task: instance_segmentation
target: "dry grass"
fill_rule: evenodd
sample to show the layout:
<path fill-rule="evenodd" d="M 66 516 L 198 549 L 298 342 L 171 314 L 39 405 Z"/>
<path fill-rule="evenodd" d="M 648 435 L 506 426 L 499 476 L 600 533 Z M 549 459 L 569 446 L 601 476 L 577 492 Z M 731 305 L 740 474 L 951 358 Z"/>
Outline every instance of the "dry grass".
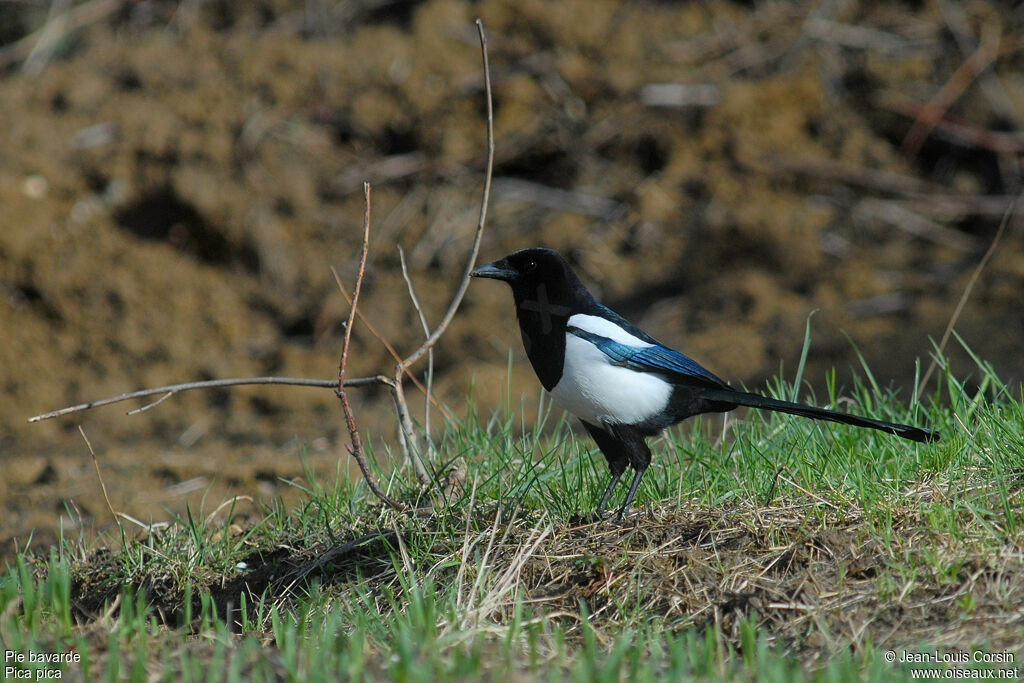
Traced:
<path fill-rule="evenodd" d="M 494 514 L 475 510 L 462 521 L 462 533 L 453 533 L 452 520 L 393 528 L 318 552 L 281 548 L 249 557 L 249 572 L 232 580 L 222 576 L 207 586 L 219 613 L 240 630 L 239 594 L 247 593 L 251 606 L 262 598 L 289 610 L 308 597 L 311 586 L 344 612 L 346 602 L 384 615 L 411 610 L 409 592 L 424 588 L 452 606 L 436 615 L 436 638 L 447 648 L 463 647 L 480 639 L 502 639 L 528 625 L 541 625 L 544 636 L 532 644 L 534 658 L 560 666 L 561 650 L 550 629 L 558 629 L 570 643 L 581 643 L 589 631 L 599 646 L 611 650 L 622 632 L 652 624 L 669 634 L 712 629 L 739 650 L 744 623 L 753 624 L 768 646 L 809 666 L 819 666 L 847 651 L 932 648 L 967 651 L 976 646 L 1024 653 L 1024 560 L 1019 532 L 995 544 L 993 530 L 962 519 L 964 534 L 937 533 L 929 511 L 951 494 L 945 487 L 932 480 L 905 492 L 901 502 L 884 512 L 893 519 L 885 540 L 867 513 L 855 505 L 841 507 L 809 494 L 764 506 L 751 503 L 710 508 L 696 505 L 649 506 L 623 525 L 558 523 L 545 518 L 496 521 Z M 84 629 L 110 618 L 118 593 L 109 580 L 116 568 L 103 553 L 78 566 L 73 599 Z M 154 613 L 171 625 L 181 623 L 185 607 L 170 575 L 150 575 L 142 587 L 154 605 Z M 525 640 L 514 658 L 526 667 Z M 274 642 L 268 630 L 259 628 L 267 645 Z"/>

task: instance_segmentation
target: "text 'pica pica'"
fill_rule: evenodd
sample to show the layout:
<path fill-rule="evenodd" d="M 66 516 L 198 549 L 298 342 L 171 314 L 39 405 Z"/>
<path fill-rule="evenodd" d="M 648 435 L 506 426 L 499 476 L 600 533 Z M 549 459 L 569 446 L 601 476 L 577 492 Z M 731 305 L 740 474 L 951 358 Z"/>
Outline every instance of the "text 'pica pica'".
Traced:
<path fill-rule="evenodd" d="M 939 440 L 938 431 L 876 420 L 734 390 L 722 380 L 686 356 L 663 345 L 593 298 L 561 255 L 547 248 L 524 249 L 473 270 L 472 276 L 507 281 L 512 289 L 524 347 L 541 384 L 562 407 L 579 417 L 607 459 L 612 478 L 596 510 L 599 518 L 628 464 L 636 472 L 617 519 L 623 519 L 652 456 L 644 438 L 700 413 L 724 412 L 745 406 L 881 430 L 919 443 Z"/>

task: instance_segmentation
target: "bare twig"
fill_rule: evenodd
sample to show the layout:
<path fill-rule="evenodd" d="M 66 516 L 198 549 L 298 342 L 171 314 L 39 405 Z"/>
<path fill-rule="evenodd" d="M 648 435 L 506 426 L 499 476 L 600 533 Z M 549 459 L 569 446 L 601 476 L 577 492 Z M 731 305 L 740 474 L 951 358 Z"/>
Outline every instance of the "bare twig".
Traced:
<path fill-rule="evenodd" d="M 234 378 L 199 381 L 168 385 L 125 393 L 120 395 L 79 404 L 34 416 L 28 419 L 30 423 L 59 417 L 73 413 L 129 400 L 167 393 L 176 394 L 184 391 L 246 385 L 279 385 L 302 386 L 333 389 L 337 387 L 337 379 L 323 380 L 318 379 L 267 376 L 263 377 Z M 345 382 L 347 387 L 361 387 L 390 384 L 391 378 L 379 375 L 352 379 Z"/>
<path fill-rule="evenodd" d="M 416 469 L 418 478 L 424 486 L 429 484 L 430 478 L 419 459 L 409 455 L 413 450 L 418 448 L 416 441 L 413 423 L 407 407 L 399 374 L 398 379 L 387 378 L 384 383 L 390 388 L 398 420 L 398 437 L 404 460 L 413 462 Z M 401 357 L 394 349 L 361 313 L 357 311 L 357 315 L 367 328 L 387 349 L 398 363 L 402 362 Z M 410 370 L 406 367 L 404 374 L 410 377 L 416 386 L 427 396 L 429 401 L 430 397 L 426 389 Z M 341 292 L 351 306 L 353 298 L 348 295 L 337 273 L 332 267 L 332 271 Z"/>
<path fill-rule="evenodd" d="M 917 49 L 933 46 L 933 41 L 920 41 L 910 40 L 893 33 L 865 26 L 846 24 L 818 16 L 808 17 L 803 26 L 805 34 L 814 39 L 851 48 L 892 55 L 898 55 Z"/>
<path fill-rule="evenodd" d="M 459 285 L 447 310 L 435 329 L 419 347 L 396 365 L 392 387 L 393 398 L 403 439 L 402 444 L 407 457 L 411 460 L 421 483 L 425 486 L 430 484 L 430 478 L 420 459 L 418 443 L 402 385 L 402 378 L 409 368 L 431 350 L 450 324 L 467 290 L 479 251 L 490 198 L 494 160 L 493 102 L 486 34 L 479 18 L 476 22 L 481 49 L 487 109 L 487 160 L 481 205 L 472 247 Z"/>
<path fill-rule="evenodd" d="M 418 315 L 425 337 L 429 337 L 430 331 L 424 312 L 416 294 L 408 269 L 403 249 L 399 244 L 398 249 L 403 278 L 406 284 L 410 298 Z M 430 409 L 432 398 L 432 390 L 434 370 L 434 358 L 432 347 L 428 352 L 428 363 L 426 397 L 424 408 L 425 415 L 424 420 L 424 427 L 429 449 L 431 448 L 430 433 Z"/>
<path fill-rule="evenodd" d="M 421 151 L 385 157 L 347 170 L 334 178 L 325 189 L 325 195 L 329 198 L 336 198 L 345 196 L 357 190 L 363 178 L 370 178 L 376 183 L 403 178 L 421 172 L 428 164 L 425 156 Z"/>
<path fill-rule="evenodd" d="M 276 585 L 283 588 L 284 593 L 290 592 L 298 582 L 303 580 L 313 572 L 317 572 L 341 557 L 356 550 L 360 547 L 374 541 L 381 541 L 389 544 L 395 541 L 395 532 L 374 531 L 358 537 L 346 543 L 334 547 L 296 568 L 276 581 Z"/>
<path fill-rule="evenodd" d="M 972 274 L 964 291 L 953 313 L 939 344 L 938 352 L 932 360 L 915 390 L 914 400 L 917 401 L 931 376 L 938 364 L 938 358 L 943 352 L 956 323 L 979 277 L 993 255 L 1016 208 L 1017 202 L 1016 200 L 1005 213 L 995 236 L 986 252 Z"/>
<path fill-rule="evenodd" d="M 357 317 L 367 329 L 386 349 L 396 362 L 401 362 L 402 358 L 394 348 L 365 316 L 361 311 L 357 311 Z M 424 395 L 429 395 L 430 403 L 441 411 L 449 420 L 453 417 L 444 405 L 438 402 L 433 396 L 428 393 L 427 387 L 416 377 L 414 373 L 407 369 L 405 374 Z M 335 269 L 330 268 L 341 293 L 350 306 L 352 299 L 340 279 Z M 391 385 L 392 379 L 378 376 L 384 384 Z"/>
<path fill-rule="evenodd" d="M 419 442 L 405 396 L 403 384 L 399 381 L 394 381 L 389 385 L 391 388 L 392 398 L 398 420 L 398 433 L 403 454 L 405 460 L 412 463 L 419 481 L 425 487 L 431 486 L 432 481 L 420 457 L 420 449 Z"/>
<path fill-rule="evenodd" d="M 22 65 L 22 71 L 32 76 L 38 76 L 47 66 L 59 42 L 67 33 L 66 25 L 68 12 L 70 4 L 69 0 L 52 0 L 48 16 L 38 40 L 32 48 Z"/>
<path fill-rule="evenodd" d="M 971 216 L 980 216 L 1001 217 L 1017 200 L 1016 195 L 975 195 L 933 194 L 925 196 L 915 197 L 899 200 L 900 203 L 913 211 L 937 220 L 952 221 Z"/>
<path fill-rule="evenodd" d="M 83 428 L 80 424 L 78 428 L 81 435 L 87 446 L 91 456 L 101 488 L 106 505 L 115 523 L 121 528 L 118 514 L 114 511 L 111 503 L 101 474 L 99 465 L 93 448 Z"/>
<path fill-rule="evenodd" d="M 352 329 L 355 319 L 368 254 L 370 217 L 371 206 L 370 201 L 370 183 L 364 183 L 364 199 L 365 203 L 362 245 L 357 277 L 342 347 L 336 393 L 342 406 L 351 442 L 348 450 L 357 463 L 368 487 L 379 499 L 391 507 L 401 512 L 411 511 L 410 507 L 391 498 L 381 489 L 370 471 L 361 448 L 361 441 L 353 413 L 347 399 L 345 388 L 345 376 Z"/>
<path fill-rule="evenodd" d="M 475 266 L 486 218 L 492 182 L 494 154 L 493 113 L 492 95 L 486 35 L 479 18 L 476 22 L 480 41 L 484 73 L 487 110 L 487 147 L 488 153 L 482 199 L 478 222 L 472 247 L 462 279 L 447 311 L 434 331 L 418 349 L 404 359 L 398 366 L 402 371 L 416 362 L 434 345 L 450 324 L 464 296 L 470 281 L 470 273 Z"/>
<path fill-rule="evenodd" d="M 160 404 L 175 394 L 175 391 L 169 391 L 160 398 L 139 408 L 128 411 L 126 414 L 130 416 L 144 412 Z"/>
<path fill-rule="evenodd" d="M 386 503 L 399 510 L 421 512 L 427 508 L 412 509 L 387 497 L 372 478 L 363 456 L 360 439 L 346 394 L 346 387 L 381 385 L 390 386 L 398 415 L 403 448 L 415 465 L 418 479 L 425 486 L 430 485 L 431 480 L 419 457 L 416 436 L 403 389 L 403 377 L 409 373 L 409 368 L 424 356 L 430 354 L 434 346 L 450 324 L 467 290 L 479 251 L 490 198 L 495 153 L 492 90 L 486 36 L 481 21 L 477 20 L 483 67 L 487 110 L 487 163 L 479 216 L 473 242 L 461 281 L 442 319 L 419 347 L 402 360 L 358 312 L 358 298 L 363 280 L 368 252 L 370 207 L 369 184 L 364 185 L 366 207 L 364 217 L 364 236 L 356 285 L 346 326 L 337 380 L 321 380 L 301 378 L 273 377 L 234 378 L 177 384 L 142 390 L 68 407 L 30 418 L 30 423 L 125 400 L 165 394 L 161 399 L 135 412 L 153 407 L 175 393 L 196 389 L 255 384 L 279 384 L 333 388 L 341 401 L 352 441 L 350 450 L 373 493 Z M 393 378 L 379 375 L 348 380 L 345 376 L 352 329 L 357 315 L 397 359 Z M 410 287 L 414 305 L 425 324 L 421 307 Z M 428 369 L 428 387 L 424 390 L 428 400 L 432 400 L 429 382 L 432 374 Z M 339 289 L 348 297 L 339 280 Z M 413 377 L 418 386 L 423 386 Z"/>
<path fill-rule="evenodd" d="M 341 396 L 344 392 L 344 387 L 347 359 L 351 338 L 351 334 L 356 314 L 358 302 L 364 276 L 369 244 L 369 232 L 371 205 L 370 200 L 370 185 L 367 181 L 363 183 L 365 205 L 364 212 L 364 229 L 357 277 L 345 330 L 339 368 L 337 393 Z"/>
<path fill-rule="evenodd" d="M 1004 132 L 988 130 L 962 120 L 951 117 L 948 114 L 933 122 L 934 132 L 950 142 L 967 147 L 978 147 L 989 150 L 998 155 L 1016 155 L 1024 153 L 1024 135 L 1018 132 Z M 925 117 L 924 110 L 927 106 L 919 103 L 897 92 L 886 92 L 873 100 L 876 105 L 910 118 L 919 119 Z"/>

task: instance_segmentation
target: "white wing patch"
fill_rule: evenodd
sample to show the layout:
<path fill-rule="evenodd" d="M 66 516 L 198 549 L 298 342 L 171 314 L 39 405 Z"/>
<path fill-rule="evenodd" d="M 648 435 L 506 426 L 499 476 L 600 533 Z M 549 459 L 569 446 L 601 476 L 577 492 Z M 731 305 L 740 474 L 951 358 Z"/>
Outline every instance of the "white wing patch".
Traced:
<path fill-rule="evenodd" d="M 550 394 L 567 411 L 592 424 L 635 424 L 657 415 L 667 407 L 673 386 L 655 374 L 638 372 L 613 364 L 593 343 L 567 333 L 565 356 L 562 377 Z M 653 345 L 630 334 L 611 322 L 596 316 L 577 314 L 569 318 L 570 325 L 630 346 L 645 348 Z"/>
<path fill-rule="evenodd" d="M 583 314 L 574 314 L 568 320 L 568 325 L 573 326 L 590 333 L 636 348 L 648 348 L 654 345 L 631 334 L 611 321 L 601 317 Z"/>

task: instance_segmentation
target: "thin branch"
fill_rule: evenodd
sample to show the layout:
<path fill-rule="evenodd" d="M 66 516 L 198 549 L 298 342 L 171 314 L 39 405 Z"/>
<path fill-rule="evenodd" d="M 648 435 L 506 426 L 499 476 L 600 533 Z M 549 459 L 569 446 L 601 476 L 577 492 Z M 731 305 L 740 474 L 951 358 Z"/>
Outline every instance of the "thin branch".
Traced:
<path fill-rule="evenodd" d="M 398 433 L 404 458 L 413 464 L 418 480 L 422 486 L 429 487 L 432 483 L 432 479 L 421 461 L 419 443 L 408 407 L 408 403 L 405 397 L 403 383 L 396 379 L 391 385 L 392 397 L 398 421 Z"/>
<path fill-rule="evenodd" d="M 1015 200 L 1004 215 L 997 232 L 988 249 L 975 269 L 952 315 L 938 347 L 938 352 L 933 358 L 923 377 L 916 388 L 914 399 L 916 402 L 938 364 L 938 358 L 943 352 L 954 328 L 979 277 L 993 255 L 1016 208 L 1017 200 Z"/>
<path fill-rule="evenodd" d="M 358 537 L 346 543 L 334 547 L 308 561 L 276 580 L 276 587 L 283 587 L 283 593 L 287 594 L 301 581 L 314 572 L 318 572 L 341 557 L 370 542 L 379 541 L 389 544 L 395 541 L 394 531 L 374 531 Z"/>
<path fill-rule="evenodd" d="M 394 348 L 362 313 L 362 311 L 357 311 L 357 317 L 367 329 L 386 349 L 396 362 L 401 362 L 402 358 Z M 331 271 L 341 293 L 350 306 L 352 300 L 335 269 L 331 267 Z M 427 387 L 417 378 L 413 372 L 407 369 L 405 374 L 424 395 L 428 395 Z M 452 416 L 445 406 L 436 401 L 431 395 L 430 402 L 442 412 L 450 420 Z"/>
<path fill-rule="evenodd" d="M 396 364 L 394 379 L 380 375 L 346 380 L 346 366 L 353 325 L 356 315 L 380 338 L 366 320 L 359 313 L 357 304 L 363 278 L 368 250 L 370 208 L 369 183 L 364 185 L 366 208 L 364 216 L 364 236 L 357 280 L 345 333 L 337 381 L 282 377 L 234 378 L 177 384 L 142 390 L 68 407 L 33 417 L 28 420 L 34 422 L 117 402 L 161 394 L 169 395 L 139 410 L 144 410 L 163 401 L 170 395 L 189 390 L 253 384 L 277 384 L 334 388 L 342 404 L 353 443 L 349 449 L 356 459 L 369 486 L 378 497 L 396 509 L 408 511 L 412 509 L 388 498 L 372 478 L 363 458 L 360 439 L 345 392 L 346 387 L 385 385 L 391 387 L 403 439 L 403 447 L 410 445 L 408 452 L 415 465 L 420 482 L 428 486 L 431 481 L 417 454 L 416 439 L 401 380 L 410 367 L 430 351 L 450 324 L 467 290 L 479 251 L 491 193 L 495 150 L 492 89 L 486 36 L 481 21 L 476 20 L 481 49 L 487 109 L 487 163 L 479 216 L 473 243 L 461 281 L 447 310 L 436 328 L 414 352 Z M 393 349 L 382 339 L 386 346 L 398 360 Z M 424 392 L 432 400 L 429 386 Z M 414 304 L 422 314 L 414 296 Z"/>
<path fill-rule="evenodd" d="M 418 315 L 425 337 L 429 338 L 430 330 L 424 312 L 416 294 L 413 283 L 409 274 L 403 248 L 399 244 L 398 249 L 403 278 L 406 284 L 410 298 Z M 428 364 L 426 393 L 424 425 L 424 429 L 429 443 L 430 435 L 430 406 L 433 398 L 432 391 L 434 368 L 434 360 L 433 347 L 428 352 Z"/>
<path fill-rule="evenodd" d="M 117 514 L 114 510 L 110 501 L 106 487 L 101 474 L 97 458 L 93 448 L 83 428 L 80 424 L 78 427 L 80 433 L 88 448 L 93 462 L 106 505 L 115 523 L 121 528 L 121 525 Z"/>
<path fill-rule="evenodd" d="M 345 377 L 352 327 L 354 322 L 368 254 L 370 217 L 370 185 L 367 181 L 364 185 L 364 198 L 365 204 L 363 237 L 358 272 L 342 347 L 336 393 L 342 406 L 351 443 L 348 447 L 348 451 L 356 461 L 367 485 L 378 498 L 391 507 L 401 512 L 410 512 L 412 508 L 389 497 L 379 486 L 369 469 L 362 451 L 360 437 L 352 410 L 347 399 L 345 388 Z"/>
<path fill-rule="evenodd" d="M 858 202 L 855 209 L 858 214 L 885 222 L 894 227 L 921 238 L 961 251 L 974 251 L 980 246 L 973 236 L 947 226 L 923 216 L 907 207 L 906 205 L 894 200 L 868 198 Z"/>
<path fill-rule="evenodd" d="M 471 279 L 470 274 L 476 263 L 487 213 L 492 182 L 494 155 L 493 108 L 492 93 L 486 35 L 481 22 L 478 18 L 476 24 L 480 41 L 484 74 L 487 109 L 487 137 L 488 153 L 483 193 L 478 222 L 473 244 L 462 279 L 448 309 L 437 327 L 422 345 L 399 364 L 397 375 L 399 378 L 404 370 L 419 360 L 433 346 L 448 327 L 462 301 Z"/>
<path fill-rule="evenodd" d="M 418 478 L 424 486 L 429 484 L 429 477 L 418 458 L 410 456 L 411 450 L 418 447 L 416 441 L 411 418 L 408 413 L 401 382 L 401 373 L 396 373 L 396 380 L 389 380 L 388 384 L 391 388 L 392 397 L 398 419 L 398 437 L 403 456 L 405 461 L 412 460 L 416 466 Z M 367 328 L 385 347 L 399 364 L 402 359 L 394 349 L 361 313 L 358 309 L 353 308 L 359 318 Z M 348 295 L 340 278 L 335 269 L 331 266 L 331 271 L 334 276 L 339 289 L 351 307 L 355 300 Z M 405 369 L 405 375 L 409 376 L 420 390 L 427 396 L 426 389 L 413 374 L 410 370 Z"/>
<path fill-rule="evenodd" d="M 361 250 L 356 282 L 352 298 L 350 310 L 345 329 L 342 350 L 339 365 L 338 386 L 337 391 L 340 397 L 344 392 L 344 388 L 347 358 L 351 339 L 351 335 L 357 309 L 358 301 L 365 273 L 365 268 L 368 255 L 370 215 L 371 210 L 370 195 L 370 186 L 369 182 L 363 182 L 365 208 L 363 223 L 364 227 Z"/>
<path fill-rule="evenodd" d="M 431 480 L 419 456 L 419 448 L 402 383 L 402 378 L 409 368 L 431 350 L 451 322 L 467 290 L 479 251 L 488 208 L 492 182 L 494 158 L 493 103 L 486 34 L 479 18 L 476 22 L 481 50 L 487 108 L 487 163 L 480 211 L 473 243 L 461 281 L 446 312 L 438 325 L 418 349 L 397 364 L 391 389 L 398 418 L 403 450 L 406 456 L 412 461 L 420 483 L 425 486 L 431 485 Z"/>
<path fill-rule="evenodd" d="M 133 399 L 142 398 L 165 393 L 178 393 L 192 390 L 247 385 L 279 385 L 302 386 L 333 389 L 337 387 L 337 379 L 327 380 L 272 376 L 218 379 L 175 384 L 140 390 L 71 406 L 34 416 L 28 419 L 29 423 L 60 417 L 69 414 Z M 347 387 L 362 387 L 380 385 L 390 385 L 393 381 L 384 375 L 355 378 L 345 382 Z"/>
<path fill-rule="evenodd" d="M 494 195 L 500 199 L 524 202 L 556 211 L 567 211 L 609 222 L 619 219 L 628 210 L 626 205 L 613 199 L 574 191 L 563 190 L 516 178 L 498 178 L 494 183 Z"/>
<path fill-rule="evenodd" d="M 157 406 L 175 394 L 177 392 L 169 391 L 160 398 L 141 407 L 129 411 L 125 414 L 129 416 L 144 412 L 152 408 Z"/>
<path fill-rule="evenodd" d="M 70 4 L 69 0 L 52 0 L 46 22 L 39 38 L 22 64 L 22 71 L 33 76 L 37 76 L 43 72 L 50 61 L 60 39 L 67 34 L 66 27 L 68 10 Z"/>
<path fill-rule="evenodd" d="M 409 413 L 401 382 L 401 373 L 396 373 L 396 380 L 389 379 L 387 383 L 390 387 L 398 421 L 398 437 L 404 459 L 414 463 L 419 481 L 425 486 L 430 485 L 430 478 L 418 456 L 412 453 L 419 450 L 411 417 Z M 401 364 L 401 358 L 394 349 L 361 313 L 356 309 L 357 315 L 367 328 L 388 350 L 397 362 Z M 335 269 L 332 266 L 331 271 L 334 276 L 340 290 L 348 303 L 353 305 L 353 298 L 349 296 Z M 407 367 L 404 372 L 427 397 L 431 399 L 426 389 Z M 449 412 L 441 407 L 447 416 Z"/>

